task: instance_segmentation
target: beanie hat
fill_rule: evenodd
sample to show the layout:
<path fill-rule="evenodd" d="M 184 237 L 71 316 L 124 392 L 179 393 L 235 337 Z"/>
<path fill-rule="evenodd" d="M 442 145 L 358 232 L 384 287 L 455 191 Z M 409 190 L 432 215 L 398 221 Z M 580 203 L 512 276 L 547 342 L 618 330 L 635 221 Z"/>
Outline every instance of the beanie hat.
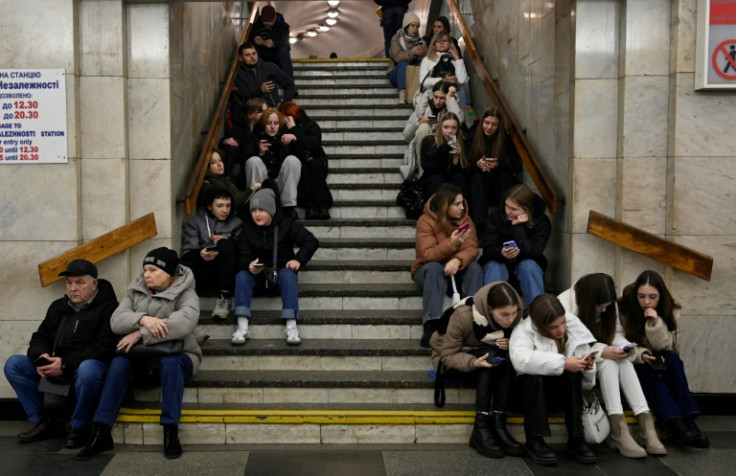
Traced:
<path fill-rule="evenodd" d="M 276 12 L 274 7 L 270 5 L 263 7 L 261 11 L 261 20 L 264 22 L 271 22 L 275 20 L 276 16 Z"/>
<path fill-rule="evenodd" d="M 406 27 L 412 23 L 417 23 L 419 26 L 421 23 L 419 18 L 415 13 L 411 12 L 407 12 L 404 16 L 403 18 L 402 25 L 402 29 L 406 29 Z"/>
<path fill-rule="evenodd" d="M 149 252 L 143 260 L 143 265 L 150 264 L 156 266 L 170 275 L 175 275 L 179 262 L 178 254 L 173 250 L 164 247 L 160 247 Z"/>
<path fill-rule="evenodd" d="M 273 190 L 266 188 L 262 188 L 253 193 L 250 200 L 250 210 L 257 209 L 261 209 L 269 213 L 273 217 L 276 212 L 276 202 Z"/>

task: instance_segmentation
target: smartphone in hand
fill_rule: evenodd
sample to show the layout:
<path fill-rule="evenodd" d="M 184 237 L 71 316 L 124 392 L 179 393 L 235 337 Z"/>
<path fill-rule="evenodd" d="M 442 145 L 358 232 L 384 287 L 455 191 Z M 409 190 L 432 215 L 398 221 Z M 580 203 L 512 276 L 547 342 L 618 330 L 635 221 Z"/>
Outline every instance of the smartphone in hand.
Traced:
<path fill-rule="evenodd" d="M 265 266 L 264 263 L 260 263 L 254 263 L 252 266 L 257 269 L 263 268 Z"/>
<path fill-rule="evenodd" d="M 510 240 L 503 243 L 502 246 L 504 248 L 519 248 L 514 240 Z"/>
<path fill-rule="evenodd" d="M 489 355 L 486 360 L 488 363 L 493 364 L 499 363 L 505 361 L 506 359 L 502 357 L 498 356 L 494 356 L 492 357 Z"/>
<path fill-rule="evenodd" d="M 627 352 L 639 346 L 638 345 L 637 343 L 629 343 L 627 344 L 623 344 L 620 348 L 622 351 Z"/>
<path fill-rule="evenodd" d="M 598 351 L 593 351 L 589 353 L 584 355 L 585 356 L 581 357 L 584 360 L 594 360 L 596 357 L 598 353 Z"/>
<path fill-rule="evenodd" d="M 662 370 L 666 369 L 666 364 L 663 357 L 661 356 L 654 356 L 655 360 L 650 362 L 651 367 L 656 370 Z"/>
<path fill-rule="evenodd" d="M 459 232 L 463 232 L 469 229 L 470 225 L 470 223 L 469 222 L 465 222 L 458 226 L 457 231 Z"/>
<path fill-rule="evenodd" d="M 33 364 L 37 367 L 46 366 L 52 364 L 52 362 L 46 358 L 44 357 L 40 357 L 35 360 L 34 360 Z"/>

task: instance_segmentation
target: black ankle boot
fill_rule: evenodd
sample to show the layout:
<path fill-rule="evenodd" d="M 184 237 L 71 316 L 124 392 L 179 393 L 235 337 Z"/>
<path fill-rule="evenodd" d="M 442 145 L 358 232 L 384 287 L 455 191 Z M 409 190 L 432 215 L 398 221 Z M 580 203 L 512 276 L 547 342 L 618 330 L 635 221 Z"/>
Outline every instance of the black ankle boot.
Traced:
<path fill-rule="evenodd" d="M 704 435 L 698 427 L 695 422 L 697 415 L 691 415 L 686 417 L 684 421 L 686 427 L 695 435 L 695 439 L 687 444 L 691 446 L 699 448 L 706 448 L 710 447 L 710 442 L 708 438 Z"/>
<path fill-rule="evenodd" d="M 182 449 L 178 437 L 178 426 L 174 425 L 164 425 L 164 451 L 166 459 L 174 459 L 179 458 L 182 454 Z"/>
<path fill-rule="evenodd" d="M 506 412 L 498 412 L 494 411 L 492 415 L 492 420 L 493 428 L 500 444 L 507 455 L 514 456 L 520 456 L 524 454 L 524 450 L 521 444 L 508 432 L 506 424 Z"/>
<path fill-rule="evenodd" d="M 676 418 L 665 422 L 664 426 L 670 436 L 671 441 L 678 446 L 683 446 L 692 445 L 698 438 L 696 434 L 691 431 L 682 419 Z"/>
<path fill-rule="evenodd" d="M 423 334 L 419 344 L 423 347 L 428 348 L 430 347 L 430 341 L 431 337 L 437 329 L 438 319 L 433 319 L 426 321 L 423 325 Z"/>
<path fill-rule="evenodd" d="M 557 464 L 557 458 L 554 452 L 546 444 L 542 437 L 527 436 L 526 439 L 525 451 L 530 458 L 536 463 L 543 466 L 553 466 Z"/>
<path fill-rule="evenodd" d="M 567 448 L 568 453 L 577 461 L 583 464 L 592 464 L 596 463 L 597 459 L 596 455 L 590 449 L 582 437 L 568 439 Z"/>
<path fill-rule="evenodd" d="M 110 427 L 101 423 L 93 423 L 93 428 L 90 440 L 82 450 L 77 454 L 76 459 L 81 460 L 87 460 L 105 451 L 112 450 L 114 446 Z"/>
<path fill-rule="evenodd" d="M 492 429 L 490 418 L 488 415 L 476 412 L 473 430 L 470 438 L 469 445 L 481 455 L 492 458 L 500 458 L 504 455 L 504 450 L 497 439 L 495 433 Z"/>

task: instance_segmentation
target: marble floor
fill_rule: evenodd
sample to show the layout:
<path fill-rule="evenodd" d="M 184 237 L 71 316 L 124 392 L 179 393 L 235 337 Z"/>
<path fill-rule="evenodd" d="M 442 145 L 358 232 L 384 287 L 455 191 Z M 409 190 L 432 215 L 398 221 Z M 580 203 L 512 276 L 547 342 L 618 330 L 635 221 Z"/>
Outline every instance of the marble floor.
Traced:
<path fill-rule="evenodd" d="M 75 461 L 76 450 L 65 450 L 61 438 L 30 444 L 19 444 L 14 435 L 27 427 L 27 423 L 16 421 L 0 421 L 0 474 L 6 476 L 44 474 L 57 476 L 114 475 L 190 475 L 289 476 L 296 475 L 341 476 L 478 475 L 623 475 L 714 475 L 731 474 L 736 463 L 736 416 L 703 416 L 699 421 L 712 441 L 712 448 L 706 450 L 673 448 L 668 444 L 669 455 L 661 458 L 649 457 L 642 460 L 631 460 L 618 456 L 603 445 L 595 448 L 599 463 L 592 466 L 582 466 L 564 455 L 561 446 L 552 446 L 559 454 L 559 466 L 546 468 L 535 465 L 525 458 L 506 458 L 494 460 L 482 457 L 465 445 L 401 445 L 397 446 L 355 445 L 326 446 L 312 445 L 281 445 L 185 446 L 185 453 L 180 459 L 171 461 L 164 458 L 160 447 L 118 446 L 116 450 L 85 462 Z"/>

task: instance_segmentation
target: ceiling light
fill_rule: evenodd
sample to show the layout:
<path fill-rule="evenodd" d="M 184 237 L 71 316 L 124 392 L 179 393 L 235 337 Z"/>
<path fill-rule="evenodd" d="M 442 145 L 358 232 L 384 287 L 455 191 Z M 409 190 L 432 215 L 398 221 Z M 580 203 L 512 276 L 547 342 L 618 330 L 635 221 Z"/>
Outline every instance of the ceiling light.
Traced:
<path fill-rule="evenodd" d="M 327 2 L 330 7 L 336 7 L 339 5 L 340 1 L 338 0 L 330 0 Z"/>
<path fill-rule="evenodd" d="M 294 44 L 298 41 L 296 37 L 291 37 L 289 38 L 289 42 L 290 44 Z"/>
<path fill-rule="evenodd" d="M 332 8 L 328 10 L 327 15 L 330 18 L 335 18 L 339 15 L 339 11 L 337 9 L 333 8 Z"/>
<path fill-rule="evenodd" d="M 316 37 L 317 35 L 318 34 L 314 31 L 309 31 L 305 34 L 309 37 Z"/>
<path fill-rule="evenodd" d="M 330 26 L 333 26 L 337 23 L 337 19 L 331 18 L 327 18 L 325 21 L 326 24 Z"/>
<path fill-rule="evenodd" d="M 329 31 L 330 27 L 326 25 L 321 25 L 317 28 L 319 28 L 319 31 L 324 32 Z"/>

